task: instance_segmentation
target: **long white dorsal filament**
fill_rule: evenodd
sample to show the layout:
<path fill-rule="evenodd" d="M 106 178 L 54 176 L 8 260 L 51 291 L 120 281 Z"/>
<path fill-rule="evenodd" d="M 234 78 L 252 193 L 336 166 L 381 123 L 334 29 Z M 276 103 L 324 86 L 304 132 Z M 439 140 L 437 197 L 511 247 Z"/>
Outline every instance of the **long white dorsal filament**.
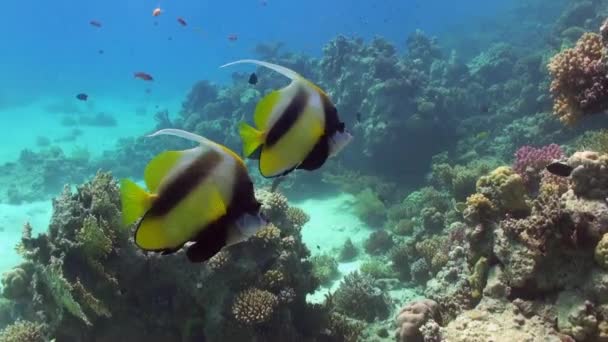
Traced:
<path fill-rule="evenodd" d="M 222 65 L 220 68 L 222 68 L 238 64 L 253 64 L 265 67 L 275 71 L 294 81 L 303 79 L 303 77 L 296 72 L 288 68 L 275 64 L 258 60 L 250 59 L 244 59 Z"/>
<path fill-rule="evenodd" d="M 196 134 L 182 130 L 178 129 L 162 129 L 158 131 L 147 136 L 148 137 L 153 137 L 161 135 L 170 135 L 179 137 L 196 142 L 200 144 L 207 145 L 215 145 L 213 142 L 206 138 Z"/>

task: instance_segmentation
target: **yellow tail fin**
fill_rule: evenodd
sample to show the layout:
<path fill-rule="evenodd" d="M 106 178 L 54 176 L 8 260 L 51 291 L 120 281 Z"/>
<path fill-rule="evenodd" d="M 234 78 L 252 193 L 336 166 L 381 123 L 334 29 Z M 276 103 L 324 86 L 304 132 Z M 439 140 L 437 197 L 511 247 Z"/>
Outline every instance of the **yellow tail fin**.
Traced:
<path fill-rule="evenodd" d="M 243 146 L 243 152 L 246 158 L 248 157 L 256 151 L 260 145 L 262 145 L 264 141 L 264 134 L 260 131 L 244 122 L 239 123 L 239 133 L 242 140 Z"/>
<path fill-rule="evenodd" d="M 129 225 L 133 223 L 138 219 L 143 216 L 150 207 L 152 202 L 151 201 L 152 196 L 142 188 L 132 181 L 127 179 L 120 180 L 121 199 L 122 209 L 122 217 L 124 225 Z"/>

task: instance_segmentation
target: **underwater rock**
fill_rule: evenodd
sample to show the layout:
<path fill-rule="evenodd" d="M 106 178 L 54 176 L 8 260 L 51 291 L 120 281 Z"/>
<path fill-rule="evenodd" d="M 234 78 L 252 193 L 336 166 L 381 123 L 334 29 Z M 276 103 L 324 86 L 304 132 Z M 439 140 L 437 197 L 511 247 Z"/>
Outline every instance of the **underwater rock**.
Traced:
<path fill-rule="evenodd" d="M 539 316 L 533 316 L 529 318 L 517 313 L 520 311 L 514 305 L 508 302 L 499 301 L 494 299 L 484 298 L 478 306 L 474 309 L 466 311 L 460 315 L 454 320 L 448 323 L 447 326 L 441 329 L 441 333 L 446 341 L 462 342 L 479 341 L 493 341 L 500 342 L 523 341 L 536 341 L 559 342 L 564 341 L 551 324 L 544 321 Z"/>
<path fill-rule="evenodd" d="M 424 292 L 425 297 L 429 298 L 435 301 L 439 304 L 442 317 L 446 322 L 454 318 L 462 311 L 472 308 L 474 301 L 472 297 L 472 290 L 468 279 L 472 273 L 467 262 L 465 250 L 461 247 L 455 247 L 450 251 L 447 264 L 431 279 L 427 283 Z"/>
<path fill-rule="evenodd" d="M 572 184 L 572 188 L 576 195 L 592 199 L 596 199 L 603 200 L 608 198 L 608 155 L 600 154 L 596 152 L 584 151 L 575 153 L 568 159 L 567 164 L 574 169 L 571 174 Z"/>
<path fill-rule="evenodd" d="M 594 306 L 590 301 L 585 300 L 583 294 L 577 291 L 564 291 L 559 294 L 556 303 L 556 307 L 558 312 L 557 323 L 557 327 L 561 333 L 572 336 L 577 341 L 593 340 L 597 334 L 598 322 Z"/>

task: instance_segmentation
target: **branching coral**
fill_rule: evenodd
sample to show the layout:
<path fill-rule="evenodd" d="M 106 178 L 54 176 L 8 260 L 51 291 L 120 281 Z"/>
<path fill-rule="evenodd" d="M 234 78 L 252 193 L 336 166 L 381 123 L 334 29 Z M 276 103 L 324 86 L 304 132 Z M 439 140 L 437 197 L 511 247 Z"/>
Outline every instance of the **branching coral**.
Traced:
<path fill-rule="evenodd" d="M 351 239 L 349 237 L 345 242 L 340 251 L 339 260 L 342 261 L 349 261 L 353 259 L 357 256 L 359 252 L 357 248 L 354 245 Z"/>
<path fill-rule="evenodd" d="M 548 66 L 552 79 L 550 90 L 554 98 L 554 113 L 564 124 L 573 124 L 583 116 L 597 113 L 608 109 L 608 103 L 606 99 L 608 94 L 608 80 L 605 76 L 608 70 L 605 63 L 606 51 L 602 43 L 602 37 L 594 33 L 585 33 L 578 41 L 574 48 L 564 50 L 553 57 Z"/>
<path fill-rule="evenodd" d="M 391 235 L 387 233 L 387 232 L 383 230 L 378 230 L 380 231 L 375 231 L 370 234 L 364 245 L 366 252 L 373 255 L 382 254 L 386 253 L 392 247 L 394 243 Z"/>
<path fill-rule="evenodd" d="M 522 177 L 523 181 L 527 185 L 529 189 L 533 189 L 537 188 L 541 173 L 546 166 L 554 160 L 558 160 L 564 157 L 564 153 L 560 146 L 556 144 L 552 144 L 538 148 L 526 145 L 519 148 L 515 153 L 515 160 L 513 166 L 513 170 Z"/>
<path fill-rule="evenodd" d="M 50 265 L 43 267 L 41 272 L 42 280 L 46 285 L 58 306 L 66 310 L 73 315 L 81 320 L 88 325 L 91 324 L 88 318 L 85 314 L 81 306 L 74 298 L 72 294 L 73 289 L 72 286 L 65 278 L 62 271 L 62 265 L 59 260 L 53 259 Z"/>
<path fill-rule="evenodd" d="M 336 278 L 339 274 L 337 261 L 331 255 L 327 254 L 314 255 L 310 260 L 312 264 L 312 271 L 313 275 L 317 278 L 320 283 L 326 285 Z"/>
<path fill-rule="evenodd" d="M 387 295 L 380 289 L 374 285 L 373 279 L 369 276 L 363 275 L 357 272 L 353 272 L 345 277 L 340 286 L 333 296 L 333 301 L 336 306 L 336 310 L 344 314 L 354 318 L 361 319 L 371 322 L 376 318 L 384 319 L 389 315 L 390 301 Z"/>
<path fill-rule="evenodd" d="M 0 342 L 42 342 L 47 341 L 44 334 L 43 326 L 38 323 L 27 321 L 18 320 L 12 324 L 4 328 L 0 333 Z"/>
<path fill-rule="evenodd" d="M 238 294 L 235 299 L 232 308 L 233 317 L 239 322 L 248 325 L 255 325 L 264 323 L 270 320 L 278 303 L 278 298 L 270 292 L 254 288 L 250 288 Z"/>
<path fill-rule="evenodd" d="M 356 195 L 354 209 L 357 216 L 364 222 L 373 227 L 381 226 L 385 219 L 386 208 L 383 202 L 379 199 L 378 195 L 368 188 Z"/>

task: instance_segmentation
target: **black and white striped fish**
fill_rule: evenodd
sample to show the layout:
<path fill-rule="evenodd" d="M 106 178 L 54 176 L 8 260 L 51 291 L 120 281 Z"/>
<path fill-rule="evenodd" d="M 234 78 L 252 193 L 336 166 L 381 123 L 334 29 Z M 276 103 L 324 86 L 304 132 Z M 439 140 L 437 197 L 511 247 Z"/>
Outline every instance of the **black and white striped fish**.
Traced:
<path fill-rule="evenodd" d="M 315 170 L 321 167 L 329 157 L 337 155 L 352 139 L 352 135 L 345 129 L 345 124 L 339 120 L 337 109 L 324 91 L 294 71 L 278 65 L 256 60 L 241 60 L 227 64 L 222 67 L 245 63 L 255 64 L 274 70 L 291 79 L 291 83 L 284 88 L 272 92 L 265 96 L 257 105 L 254 116 L 254 127 L 242 122 L 239 127 L 239 132 L 243 142 L 243 149 L 246 157 L 259 158 L 259 170 L 264 177 L 272 177 L 283 176 L 296 169 Z"/>
<path fill-rule="evenodd" d="M 201 145 L 192 149 L 181 151 L 165 151 L 153 158 L 146 167 L 144 174 L 147 191 L 128 179 L 121 180 L 121 195 L 124 224 L 129 225 L 139 220 L 135 233 L 135 244 L 143 250 L 169 254 L 181 249 L 186 243 L 191 242 L 186 252 L 189 259 L 194 262 L 205 261 L 217 253 L 225 246 L 235 244 L 245 240 L 266 224 L 260 213 L 260 204 L 254 196 L 254 188 L 243 160 L 235 153 L 226 147 L 194 134 L 176 129 L 163 129 L 151 135 L 174 135 L 195 141 Z"/>

